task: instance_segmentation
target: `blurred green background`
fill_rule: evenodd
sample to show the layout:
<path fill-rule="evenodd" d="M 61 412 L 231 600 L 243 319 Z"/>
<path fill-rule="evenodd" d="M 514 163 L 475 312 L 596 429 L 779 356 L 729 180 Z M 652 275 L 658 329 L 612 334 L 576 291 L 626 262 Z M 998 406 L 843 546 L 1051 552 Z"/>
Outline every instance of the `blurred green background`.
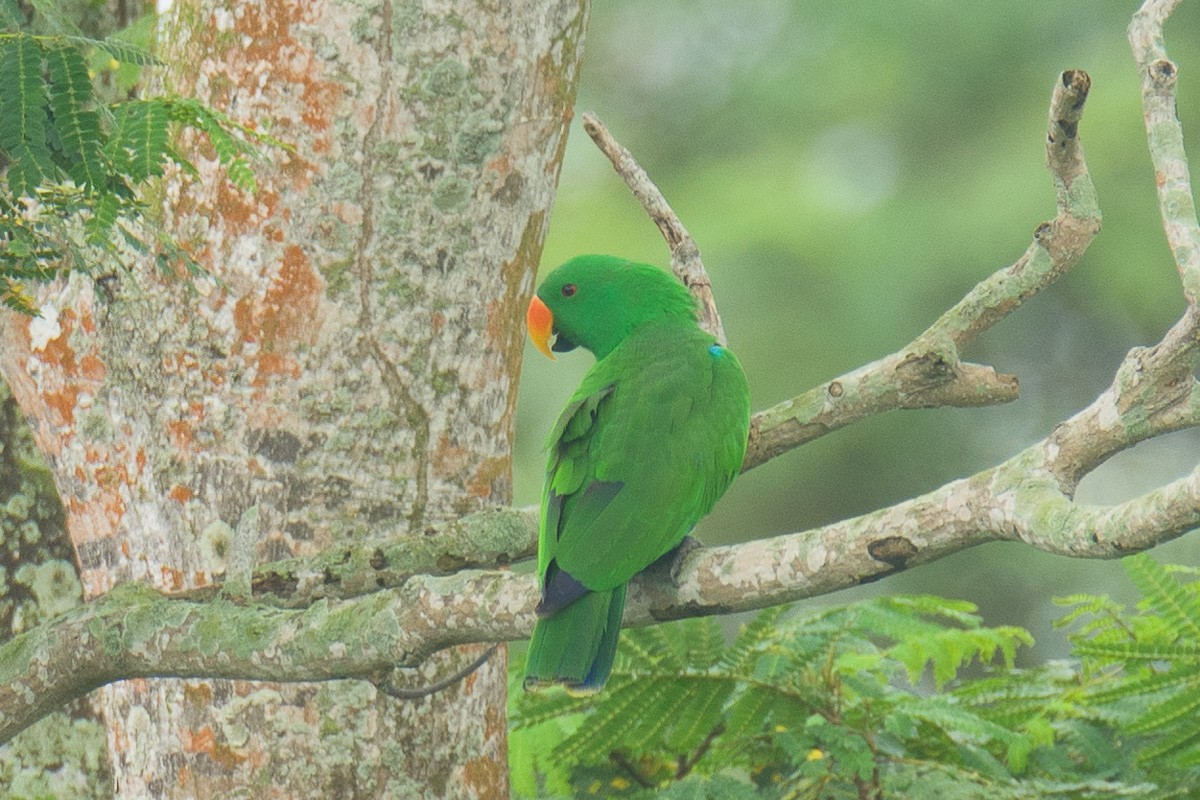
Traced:
<path fill-rule="evenodd" d="M 1104 228 L 1076 270 L 973 343 L 964 356 L 1021 377 L 1021 400 L 999 408 L 897 412 L 856 424 L 743 475 L 697 532 L 706 543 L 721 544 L 805 529 L 882 507 L 998 463 L 1044 435 L 1106 388 L 1127 349 L 1156 342 L 1184 309 L 1178 282 L 1161 230 L 1141 116 L 1138 80 L 1124 33 L 1135 2 L 1026 0 L 1002 3 L 895 0 L 886 4 L 708 0 L 603 0 L 594 4 L 577 111 L 594 110 L 649 171 L 697 240 L 710 273 L 731 343 L 746 368 L 756 410 L 902 347 L 978 281 L 1023 253 L 1037 224 L 1054 216 L 1053 188 L 1044 167 L 1045 122 L 1052 85 L 1064 68 L 1083 68 L 1094 82 L 1080 131 L 1104 215 Z M 1132 598 L 1119 564 L 1053 557 L 1016 544 L 995 542 L 857 589 L 808 602 L 841 602 L 873 592 L 929 592 L 978 602 L 988 624 L 1018 624 L 1033 630 L 1039 645 L 1023 657 L 1031 663 L 1066 654 L 1065 640 L 1049 624 L 1059 614 L 1049 599 L 1080 590 Z M 576 122 L 572 129 L 542 272 L 581 252 L 608 252 L 666 266 L 670 256 L 660 236 Z M 543 472 L 542 438 L 592 358 L 580 352 L 551 363 L 529 348 L 523 370 L 517 432 L 516 501 L 536 504 Z M 1088 503 L 1114 504 L 1190 471 L 1200 459 L 1200 432 L 1188 431 L 1141 445 L 1118 456 L 1085 480 L 1077 497 Z M 1189 142 L 1200 134 L 1200 6 L 1181 7 L 1167 27 L 1167 48 L 1180 69 L 1180 108 Z M 1159 560 L 1200 564 L 1200 536 L 1193 535 L 1156 550 Z"/>

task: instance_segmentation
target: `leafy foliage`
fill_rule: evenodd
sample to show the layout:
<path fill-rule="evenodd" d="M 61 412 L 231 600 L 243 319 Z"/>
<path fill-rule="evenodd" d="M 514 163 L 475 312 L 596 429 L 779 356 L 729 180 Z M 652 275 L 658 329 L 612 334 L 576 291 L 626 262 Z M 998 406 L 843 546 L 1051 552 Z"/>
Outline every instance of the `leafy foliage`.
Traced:
<path fill-rule="evenodd" d="M 564 788 L 576 794 L 634 795 L 667 786 L 686 797 L 795 796 L 857 796 L 864 791 L 877 791 L 913 764 L 955 762 L 960 768 L 977 770 L 984 763 L 997 775 L 1022 771 L 1041 734 L 989 719 L 985 703 L 911 688 L 914 682 L 924 687 L 926 673 L 938 687 L 947 684 L 968 664 L 989 662 L 998 655 L 1010 667 L 1018 646 L 1032 642 L 1027 632 L 1014 628 L 984 628 L 970 604 L 924 596 L 899 596 L 785 616 L 782 608 L 766 610 L 750 621 L 728 645 L 716 621 L 703 619 L 625 632 L 610 685 L 596 698 L 530 695 L 517 698 L 513 715 L 517 741 L 524 731 L 556 730 L 547 763 L 575 763 Z"/>
<path fill-rule="evenodd" d="M 528 764 L 514 763 L 514 788 L 537 796 L 737 798 L 1145 798 L 1187 797 L 1200 779 L 1200 644 L 1200 582 L 1184 583 L 1145 555 L 1126 560 L 1131 577 L 1145 598 L 1135 614 L 1108 598 L 1080 595 L 1058 601 L 1071 607 L 1061 623 L 1079 626 L 1071 638 L 1082 661 L 1053 661 L 1031 670 L 1014 668 L 1016 649 L 1032 640 L 1021 628 L 985 628 L 970 603 L 927 596 L 884 597 L 844 606 L 791 613 L 776 607 L 753 617 L 728 644 L 716 621 L 706 619 L 625 632 L 610 685 L 596 698 L 573 698 L 563 694 L 513 695 L 513 752 L 529 751 Z"/>
<path fill-rule="evenodd" d="M 1137 762 L 1151 773 L 1184 769 L 1200 782 L 1200 729 L 1195 720 L 1200 711 L 1200 581 L 1195 581 L 1195 570 L 1173 568 L 1176 573 L 1189 572 L 1194 579 L 1185 583 L 1148 555 L 1140 554 L 1123 561 L 1143 599 L 1136 610 L 1126 610 L 1104 598 L 1081 596 L 1069 598 L 1076 609 L 1069 619 L 1087 621 L 1073 636 L 1075 650 L 1083 659 L 1083 672 L 1092 679 L 1086 700 L 1103 707 L 1112 723 L 1146 740 L 1137 755 Z"/>
<path fill-rule="evenodd" d="M 13 9 L 0 15 L 0 22 L 11 30 L 0 34 L 0 256 L 0 302 L 29 315 L 37 312 L 27 286 L 76 270 L 107 273 L 128 259 L 129 253 L 154 254 L 164 271 L 177 264 L 194 273 L 198 268 L 185 252 L 154 227 L 139 189 L 149 180 L 162 176 L 168 163 L 194 174 L 196 169 L 170 145 L 178 129 L 190 128 L 207 137 L 231 181 L 241 190 L 254 191 L 255 179 L 250 165 L 260 145 L 283 146 L 280 142 L 240 124 L 192 99 L 167 96 L 99 103 L 89 70 L 89 53 L 102 52 L 109 59 L 146 67 L 161 63 L 143 48 L 118 38 L 94 39 L 81 35 L 71 22 L 57 13 L 56 3 L 46 0 L 32 4 L 53 34 L 44 35 L 14 28 L 22 21 Z"/>

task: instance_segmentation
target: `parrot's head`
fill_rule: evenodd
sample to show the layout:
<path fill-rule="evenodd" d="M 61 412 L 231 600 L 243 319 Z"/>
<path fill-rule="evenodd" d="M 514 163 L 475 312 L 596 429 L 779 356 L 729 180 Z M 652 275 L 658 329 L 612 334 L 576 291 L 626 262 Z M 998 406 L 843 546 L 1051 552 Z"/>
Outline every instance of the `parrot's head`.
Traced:
<path fill-rule="evenodd" d="M 687 290 L 674 276 L 659 268 L 611 256 L 585 255 L 569 260 L 548 275 L 538 289 L 528 308 L 527 317 L 530 338 L 538 349 L 553 360 L 555 352 L 565 352 L 580 346 L 592 352 L 598 359 L 602 358 L 642 325 L 668 316 L 695 323 L 697 305 Z"/>

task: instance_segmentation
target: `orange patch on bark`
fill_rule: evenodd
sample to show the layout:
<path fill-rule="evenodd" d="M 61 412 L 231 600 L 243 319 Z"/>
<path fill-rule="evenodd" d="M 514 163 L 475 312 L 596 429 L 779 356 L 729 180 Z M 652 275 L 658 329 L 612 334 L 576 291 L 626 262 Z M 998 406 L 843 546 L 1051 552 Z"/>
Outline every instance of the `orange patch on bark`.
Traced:
<path fill-rule="evenodd" d="M 309 257 L 300 246 L 293 244 L 285 248 L 279 276 L 268 288 L 263 304 L 268 312 L 264 317 L 263 329 L 266 336 L 263 343 L 273 347 L 278 340 L 312 342 L 315 338 L 314 316 L 321 296 L 322 282 L 313 269 Z"/>
<path fill-rule="evenodd" d="M 65 375 L 75 377 L 78 373 L 78 368 L 74 351 L 69 347 L 69 337 L 73 329 L 74 313 L 70 308 L 62 310 L 59 314 L 58 321 L 61 331 L 57 337 L 48 341 L 43 349 L 40 358 L 43 362 L 55 365 L 61 369 Z"/>
<path fill-rule="evenodd" d="M 194 433 L 192 427 L 188 421 L 184 420 L 172 420 L 167 423 L 167 427 L 168 435 L 175 449 L 181 451 L 189 451 L 194 437 Z"/>
<path fill-rule="evenodd" d="M 260 389 L 275 377 L 298 378 L 302 370 L 294 357 L 298 345 L 315 342 L 319 325 L 317 313 L 323 290 L 323 283 L 312 267 L 310 258 L 299 245 L 290 245 L 285 248 L 278 274 L 273 277 L 260 303 L 250 296 L 241 297 L 234 306 L 234 318 L 240 341 L 235 346 L 235 351 L 242 351 L 242 343 L 258 343 L 259 349 L 253 360 L 257 368 L 253 384 Z"/>
<path fill-rule="evenodd" d="M 449 434 L 444 432 L 439 436 L 436 448 L 431 455 L 433 469 L 439 475 L 450 477 L 455 475 L 467 468 L 474 454 L 469 450 L 454 444 Z"/>
<path fill-rule="evenodd" d="M 90 354 L 85 354 L 80 360 L 81 372 L 83 377 L 91 381 L 98 382 L 102 381 L 106 375 L 106 370 L 102 361 L 97 357 Z"/>
<path fill-rule="evenodd" d="M 498 481 L 506 476 L 510 468 L 510 459 L 506 457 L 490 457 L 483 460 L 476 469 L 472 478 L 466 485 L 467 492 L 474 496 L 486 499 L 491 499 Z M 499 502 L 507 502 L 504 500 L 499 498 Z"/>
<path fill-rule="evenodd" d="M 184 504 L 194 497 L 194 491 L 189 487 L 177 484 L 172 487 L 169 493 L 169 497 L 177 503 Z"/>
<path fill-rule="evenodd" d="M 182 571 L 166 565 L 162 565 L 160 569 L 160 586 L 170 591 L 179 591 L 185 587 L 185 577 Z"/>
<path fill-rule="evenodd" d="M 504 786 L 507 779 L 505 771 L 506 767 L 501 761 L 488 755 L 471 759 L 464 764 L 462 777 L 465 784 L 473 789 L 473 796 L 483 797 L 490 796 L 495 793 L 496 787 Z"/>
<path fill-rule="evenodd" d="M 123 465 L 118 464 L 116 465 L 103 465 L 96 468 L 93 473 L 96 484 L 100 489 L 115 489 L 122 485 L 128 484 L 129 480 L 128 472 Z"/>
<path fill-rule="evenodd" d="M 57 424 L 62 425 L 72 425 L 74 421 L 74 410 L 80 390 L 72 386 L 61 391 L 49 392 L 44 392 L 42 398 L 47 407 L 58 415 Z"/>
<path fill-rule="evenodd" d="M 304 108 L 302 119 L 312 130 L 319 131 L 329 130 L 331 123 L 329 109 L 336 107 L 342 93 L 341 87 L 331 82 L 320 82 L 310 81 L 305 83 L 303 96 Z"/>
<path fill-rule="evenodd" d="M 209 726 L 205 726 L 195 731 L 181 730 L 181 742 L 184 752 L 196 752 L 210 753 L 215 745 L 215 734 Z"/>

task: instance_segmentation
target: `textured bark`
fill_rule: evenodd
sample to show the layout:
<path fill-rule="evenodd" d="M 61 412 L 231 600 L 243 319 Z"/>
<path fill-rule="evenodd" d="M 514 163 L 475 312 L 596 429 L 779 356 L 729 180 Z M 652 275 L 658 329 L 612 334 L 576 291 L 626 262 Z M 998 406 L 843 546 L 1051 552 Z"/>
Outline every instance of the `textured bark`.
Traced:
<path fill-rule="evenodd" d="M 296 146 L 259 167 L 259 189 L 251 196 L 227 185 L 204 142 L 183 142 L 203 176 L 174 175 L 165 186 L 166 225 L 212 275 L 191 281 L 163 276 L 145 265 L 104 296 L 80 276 L 39 296 L 45 319 L 5 321 L 2 368 L 54 467 L 88 598 L 135 579 L 169 591 L 204 586 L 223 576 L 231 594 L 248 581 L 253 564 L 312 553 L 389 528 L 421 540 L 441 521 L 511 500 L 510 447 L 522 341 L 519 317 L 532 286 L 572 109 L 587 0 L 529 0 L 517 3 L 325 0 L 182 0 L 162 26 L 168 89 L 209 103 Z M 127 681 L 101 691 L 120 796 L 220 797 L 250 790 L 267 797 L 506 796 L 505 661 L 502 651 L 458 687 L 420 701 L 398 702 L 363 683 L 284 687 L 236 682 Z M 471 648 L 428 660 L 410 680 L 426 683 L 479 655 Z"/>

